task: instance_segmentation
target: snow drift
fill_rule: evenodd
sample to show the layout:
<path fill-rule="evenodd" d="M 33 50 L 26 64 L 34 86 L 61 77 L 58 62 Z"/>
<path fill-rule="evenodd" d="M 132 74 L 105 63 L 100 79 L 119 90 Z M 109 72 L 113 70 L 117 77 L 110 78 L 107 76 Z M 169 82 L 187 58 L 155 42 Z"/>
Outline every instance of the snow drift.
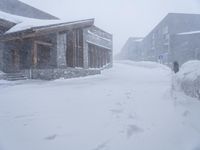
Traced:
<path fill-rule="evenodd" d="M 196 60 L 191 61 L 187 62 L 181 66 L 179 73 L 176 74 L 173 78 L 174 78 L 173 83 L 176 88 L 180 90 L 184 91 L 185 94 L 192 97 L 199 98 L 200 100 L 200 61 Z"/>
<path fill-rule="evenodd" d="M 1 70 L 0 73 L 0 80 L 2 80 L 5 74 L 5 72 L 4 74 Z"/>
<path fill-rule="evenodd" d="M 158 68 L 166 70 L 170 71 L 169 70 L 170 68 L 165 65 L 160 64 L 155 62 L 149 61 L 141 61 L 135 62 L 137 61 L 124 60 L 120 60 L 122 61 L 116 61 L 122 64 L 124 64 L 136 67 L 141 67 L 149 69 L 157 69 L 155 68 L 159 69 Z"/>

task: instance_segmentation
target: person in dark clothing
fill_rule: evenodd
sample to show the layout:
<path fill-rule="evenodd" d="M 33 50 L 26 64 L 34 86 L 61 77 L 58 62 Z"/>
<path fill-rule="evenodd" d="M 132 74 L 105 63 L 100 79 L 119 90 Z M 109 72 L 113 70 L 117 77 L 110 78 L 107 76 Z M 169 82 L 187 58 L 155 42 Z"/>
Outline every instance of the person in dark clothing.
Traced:
<path fill-rule="evenodd" d="M 174 61 L 173 64 L 173 71 L 176 73 L 180 72 L 179 71 L 179 63 L 176 61 Z"/>

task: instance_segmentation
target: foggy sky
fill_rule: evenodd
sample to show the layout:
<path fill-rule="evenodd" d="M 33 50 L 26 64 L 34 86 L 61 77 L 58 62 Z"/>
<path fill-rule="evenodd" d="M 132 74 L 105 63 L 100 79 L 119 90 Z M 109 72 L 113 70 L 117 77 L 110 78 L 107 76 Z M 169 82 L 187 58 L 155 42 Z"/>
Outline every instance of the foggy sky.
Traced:
<path fill-rule="evenodd" d="M 114 53 L 118 53 L 126 41 L 130 36 L 137 36 L 142 37 L 148 34 L 157 23 L 166 15 L 170 12 L 189 13 L 200 13 L 200 0 L 20 0 L 31 5 L 38 8 L 48 12 L 62 19 L 66 19 L 70 21 L 80 19 L 95 18 L 95 25 L 96 25 L 106 31 L 113 34 L 114 38 Z"/>

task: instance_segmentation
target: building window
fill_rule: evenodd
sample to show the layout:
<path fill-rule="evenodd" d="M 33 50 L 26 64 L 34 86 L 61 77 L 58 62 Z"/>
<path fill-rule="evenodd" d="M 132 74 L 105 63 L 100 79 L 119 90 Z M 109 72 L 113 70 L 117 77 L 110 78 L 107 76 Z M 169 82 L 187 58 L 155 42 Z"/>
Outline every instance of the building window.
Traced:
<path fill-rule="evenodd" d="M 170 33 L 169 32 L 168 26 L 165 26 L 163 29 L 163 35 Z"/>
<path fill-rule="evenodd" d="M 110 50 L 103 48 L 99 46 L 97 46 L 93 44 L 88 43 L 88 60 L 89 68 L 101 68 L 111 63 L 111 58 L 110 56 L 112 55 L 110 51 Z"/>

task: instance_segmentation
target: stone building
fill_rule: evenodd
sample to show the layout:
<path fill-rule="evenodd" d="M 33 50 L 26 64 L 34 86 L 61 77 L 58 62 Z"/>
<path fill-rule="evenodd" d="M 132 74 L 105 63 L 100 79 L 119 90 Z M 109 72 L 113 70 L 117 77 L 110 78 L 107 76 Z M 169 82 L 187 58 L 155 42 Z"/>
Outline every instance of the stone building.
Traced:
<path fill-rule="evenodd" d="M 6 78 L 11 80 L 20 78 L 21 77 L 33 79 L 48 79 L 46 80 L 61 78 L 68 78 L 99 74 L 102 69 L 112 66 L 112 35 L 100 29 L 94 25 L 94 19 L 82 20 L 81 21 L 67 22 L 59 20 L 39 20 L 16 16 L 1 12 L 0 13 L 0 70 L 6 73 Z"/>

